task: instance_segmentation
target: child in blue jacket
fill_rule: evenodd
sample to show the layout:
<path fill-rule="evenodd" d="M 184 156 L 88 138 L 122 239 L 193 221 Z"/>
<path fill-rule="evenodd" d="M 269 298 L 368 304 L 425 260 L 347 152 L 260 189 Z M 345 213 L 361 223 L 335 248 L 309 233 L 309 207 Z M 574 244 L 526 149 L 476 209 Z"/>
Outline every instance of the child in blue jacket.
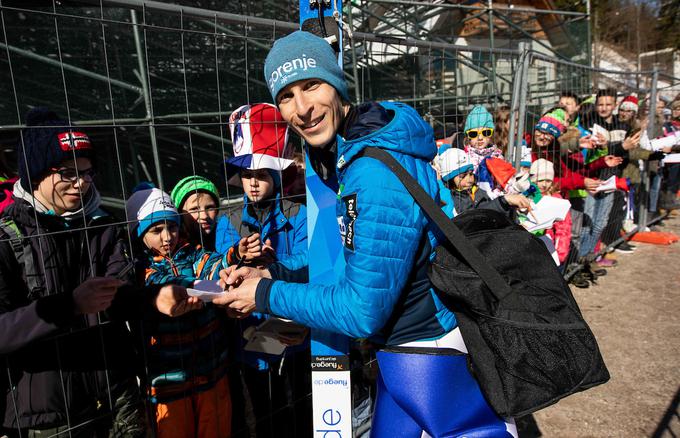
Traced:
<path fill-rule="evenodd" d="M 286 269 L 307 271 L 307 213 L 304 205 L 282 196 L 282 181 L 297 174 L 296 166 L 286 153 L 288 129 L 275 106 L 270 104 L 243 105 L 231 114 L 230 129 L 234 146 L 234 156 L 226 161 L 229 183 L 244 190 L 244 205 L 242 209 L 234 209 L 219 219 L 216 234 L 216 250 L 226 255 L 230 265 L 236 264 L 261 267 L 280 266 Z M 296 404 L 311 392 L 309 365 L 309 343 L 304 335 L 291 338 L 283 335 L 279 340 L 287 346 L 282 356 L 244 351 L 245 339 L 241 343 L 240 359 L 245 365 L 241 371 L 253 404 L 258 436 L 273 436 L 272 425 L 276 425 L 276 436 L 298 436 L 303 431 L 311 430 L 310 407 L 300 407 Z M 241 332 L 265 321 L 267 317 L 262 314 L 255 314 L 239 322 Z M 294 412 L 284 406 L 297 406 Z"/>
<path fill-rule="evenodd" d="M 172 319 L 157 312 L 143 322 L 142 332 L 147 368 L 146 384 L 155 415 L 156 437 L 225 437 L 231 434 L 231 400 L 227 375 L 227 343 L 230 333 L 225 311 L 207 303 L 203 308 Z M 225 257 L 179 240 L 180 217 L 169 195 L 158 189 L 150 187 L 135 191 L 126 204 L 126 212 L 129 220 L 133 221 L 131 231 L 135 244 L 142 246 L 144 271 L 144 281 L 146 285 L 171 283 L 190 288 L 199 280 L 214 280 L 226 265 Z"/>
<path fill-rule="evenodd" d="M 286 158 L 285 152 L 288 139 L 287 128 L 275 106 L 268 104 L 244 105 L 230 116 L 230 125 L 235 155 L 226 162 L 229 183 L 244 190 L 244 208 L 240 211 L 233 211 L 219 218 L 216 234 L 216 248 L 218 252 L 227 254 L 230 264 L 238 263 L 267 265 L 274 262 L 279 262 L 289 269 L 296 269 L 307 265 L 307 235 L 306 206 L 282 196 L 282 181 L 291 170 L 293 176 L 296 172 L 293 160 Z"/>

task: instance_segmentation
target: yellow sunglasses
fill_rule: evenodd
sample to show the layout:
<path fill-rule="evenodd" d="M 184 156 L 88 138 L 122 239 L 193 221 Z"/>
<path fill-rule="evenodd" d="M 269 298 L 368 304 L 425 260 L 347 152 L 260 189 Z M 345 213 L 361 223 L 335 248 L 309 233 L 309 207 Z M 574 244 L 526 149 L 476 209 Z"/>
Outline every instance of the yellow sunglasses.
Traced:
<path fill-rule="evenodd" d="M 481 128 L 479 129 L 472 129 L 465 132 L 466 136 L 470 139 L 474 139 L 478 137 L 478 136 L 485 137 L 489 138 L 493 136 L 494 129 L 490 128 Z"/>

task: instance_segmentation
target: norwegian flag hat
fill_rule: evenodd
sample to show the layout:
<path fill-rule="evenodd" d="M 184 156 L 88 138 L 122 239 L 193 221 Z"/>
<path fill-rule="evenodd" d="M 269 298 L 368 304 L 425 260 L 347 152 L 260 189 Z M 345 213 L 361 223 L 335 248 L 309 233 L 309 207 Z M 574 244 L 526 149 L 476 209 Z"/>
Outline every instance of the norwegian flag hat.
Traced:
<path fill-rule="evenodd" d="M 88 136 L 77 128 L 71 126 L 66 120 L 62 120 L 53 112 L 43 107 L 37 107 L 30 110 L 26 115 L 26 127 L 22 132 L 22 141 L 19 145 L 18 152 L 18 171 L 22 187 L 28 192 L 32 192 L 33 186 L 41 181 L 52 168 L 57 168 L 63 161 L 81 157 L 94 158 L 92 146 Z"/>
<path fill-rule="evenodd" d="M 226 160 L 226 164 L 229 181 L 232 185 L 241 186 L 239 172 L 244 169 L 253 170 L 266 169 L 276 172 L 282 172 L 289 168 L 294 162 L 289 156 L 287 145 L 288 141 L 288 126 L 275 105 L 265 103 L 250 105 L 243 105 L 232 113 L 229 119 L 229 125 L 233 146 L 234 156 Z"/>

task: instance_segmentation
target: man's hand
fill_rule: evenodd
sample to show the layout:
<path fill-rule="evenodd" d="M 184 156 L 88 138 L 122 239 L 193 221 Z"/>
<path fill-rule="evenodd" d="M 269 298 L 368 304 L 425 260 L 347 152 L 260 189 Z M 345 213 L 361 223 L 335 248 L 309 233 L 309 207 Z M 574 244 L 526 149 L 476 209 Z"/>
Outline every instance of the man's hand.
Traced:
<path fill-rule="evenodd" d="M 631 150 L 636 148 L 639 147 L 641 134 L 641 131 L 638 131 L 637 133 L 632 136 L 628 137 L 623 141 L 622 146 L 624 150 Z"/>
<path fill-rule="evenodd" d="M 619 165 L 623 162 L 623 158 L 612 155 L 608 155 L 604 157 L 604 161 L 607 166 L 610 167 L 615 167 Z"/>
<path fill-rule="evenodd" d="M 602 182 L 600 180 L 596 179 L 589 178 L 585 178 L 584 181 L 584 185 L 587 192 L 591 194 L 591 195 L 596 193 L 596 190 Z"/>
<path fill-rule="evenodd" d="M 194 310 L 200 309 L 203 305 L 198 297 L 189 297 L 185 288 L 181 286 L 171 284 L 167 284 L 161 288 L 155 300 L 155 306 L 160 313 L 173 317 L 179 316 Z"/>
<path fill-rule="evenodd" d="M 73 308 L 75 314 L 94 314 L 106 310 L 111 304 L 119 287 L 123 285 L 124 281 L 111 277 L 94 277 L 86 280 L 73 290 Z"/>
<path fill-rule="evenodd" d="M 237 318 L 244 318 L 251 314 L 256 308 L 255 296 L 257 287 L 261 278 L 245 278 L 239 283 L 238 287 L 234 288 L 217 298 L 213 299 L 213 304 L 228 307 L 231 311 L 229 315 L 236 315 Z"/>
<path fill-rule="evenodd" d="M 530 208 L 531 202 L 528 198 L 523 195 L 519 194 L 507 194 L 504 196 L 507 203 L 519 209 L 526 209 Z"/>
<path fill-rule="evenodd" d="M 238 268 L 236 264 L 220 271 L 219 274 L 220 279 L 219 283 L 223 290 L 228 290 L 232 287 L 237 287 L 244 279 L 259 278 L 271 278 L 271 275 L 267 269 L 261 269 L 250 267 L 242 267 Z"/>

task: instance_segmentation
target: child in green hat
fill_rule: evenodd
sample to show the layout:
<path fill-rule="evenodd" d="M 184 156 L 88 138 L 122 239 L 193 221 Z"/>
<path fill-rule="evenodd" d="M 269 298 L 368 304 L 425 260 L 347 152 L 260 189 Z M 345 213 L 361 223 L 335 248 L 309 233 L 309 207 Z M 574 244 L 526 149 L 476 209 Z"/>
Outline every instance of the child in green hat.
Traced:
<path fill-rule="evenodd" d="M 193 175 L 184 178 L 177 183 L 171 193 L 171 198 L 182 218 L 183 230 L 186 234 L 186 238 L 192 245 L 201 245 L 206 251 L 215 252 L 215 227 L 219 204 L 219 192 L 214 183 L 202 176 Z"/>

